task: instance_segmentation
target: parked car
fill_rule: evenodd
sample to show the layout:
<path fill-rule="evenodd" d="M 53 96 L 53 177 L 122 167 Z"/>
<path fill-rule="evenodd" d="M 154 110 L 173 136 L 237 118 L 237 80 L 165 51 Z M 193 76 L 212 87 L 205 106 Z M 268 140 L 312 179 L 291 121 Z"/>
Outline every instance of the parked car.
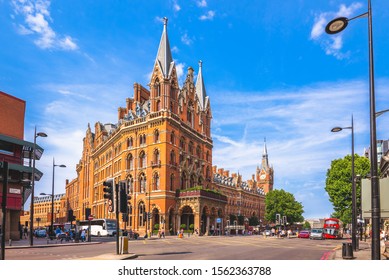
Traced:
<path fill-rule="evenodd" d="M 36 237 L 46 237 L 47 233 L 46 229 L 36 229 L 34 233 Z"/>
<path fill-rule="evenodd" d="M 311 230 L 309 238 L 312 239 L 323 239 L 324 237 L 324 232 L 322 228 L 315 228 Z"/>
<path fill-rule="evenodd" d="M 307 230 L 302 230 L 304 231 L 300 231 L 298 235 L 298 238 L 309 238 L 310 236 L 310 232 Z"/>

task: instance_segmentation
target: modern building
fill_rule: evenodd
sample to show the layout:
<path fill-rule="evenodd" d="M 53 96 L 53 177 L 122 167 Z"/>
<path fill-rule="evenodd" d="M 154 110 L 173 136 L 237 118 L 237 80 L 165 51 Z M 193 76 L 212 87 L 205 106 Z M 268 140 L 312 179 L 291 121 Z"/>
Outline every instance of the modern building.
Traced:
<path fill-rule="evenodd" d="M 31 192 L 31 187 L 32 174 L 35 173 L 35 180 L 38 181 L 44 174 L 37 169 L 33 172 L 32 164 L 34 156 L 36 160 L 39 160 L 44 150 L 37 144 L 34 150 L 34 143 L 24 141 L 24 121 L 26 105 L 25 101 L 0 91 L 0 162 L 8 162 L 7 186 L 6 201 L 6 215 L 5 236 L 6 240 L 11 239 L 18 240 L 20 237 L 20 230 L 21 226 L 28 226 L 28 222 L 22 225 L 20 223 L 20 217 L 23 213 L 23 207 Z M 0 166 L 1 185 L 2 187 L 6 178 L 3 174 L 3 170 Z M 2 204 L 4 194 L 1 186 L 0 190 L 0 204 Z M 0 214 L 1 222 L 3 213 Z M 32 154 L 35 149 L 35 155 Z"/>

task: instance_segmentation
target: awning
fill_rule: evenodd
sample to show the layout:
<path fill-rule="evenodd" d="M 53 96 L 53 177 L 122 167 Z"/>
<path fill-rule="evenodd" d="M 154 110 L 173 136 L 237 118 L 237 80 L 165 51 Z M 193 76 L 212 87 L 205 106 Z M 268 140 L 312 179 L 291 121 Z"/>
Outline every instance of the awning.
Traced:
<path fill-rule="evenodd" d="M 31 153 L 23 153 L 24 158 L 28 158 L 31 157 L 27 154 L 31 154 L 33 150 L 34 148 L 34 143 L 26 141 L 16 138 L 4 135 L 5 134 L 0 134 L 0 141 L 2 141 L 15 144 L 18 145 L 23 146 L 23 151 L 30 151 Z M 38 161 L 43 153 L 44 149 L 42 148 L 37 144 L 35 144 L 35 159 Z"/>
<path fill-rule="evenodd" d="M 21 165 L 10 163 L 7 165 L 9 166 L 8 168 L 9 170 L 13 170 L 30 174 L 34 173 L 33 172 L 33 168 L 28 166 Z M 43 175 L 43 173 L 36 168 L 35 169 L 35 181 L 39 181 Z"/>

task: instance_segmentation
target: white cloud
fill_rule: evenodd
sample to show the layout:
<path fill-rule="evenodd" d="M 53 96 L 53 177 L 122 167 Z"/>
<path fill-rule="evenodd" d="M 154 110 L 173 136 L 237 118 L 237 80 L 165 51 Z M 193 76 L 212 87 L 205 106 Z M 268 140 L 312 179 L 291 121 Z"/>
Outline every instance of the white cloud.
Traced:
<path fill-rule="evenodd" d="M 200 16 L 200 18 L 199 19 L 203 21 L 208 20 L 212 20 L 214 18 L 215 14 L 215 12 L 211 10 L 212 11 L 209 11 L 205 14 Z"/>
<path fill-rule="evenodd" d="M 355 15 L 357 10 L 362 7 L 362 3 L 356 2 L 358 3 L 353 3 L 349 6 L 342 4 L 337 12 L 327 12 L 321 13 L 315 17 L 314 24 L 311 31 L 310 39 L 319 43 L 327 55 L 331 55 L 341 60 L 349 57 L 351 53 L 342 51 L 343 43 L 343 34 L 339 33 L 335 35 L 329 35 L 325 33 L 325 28 L 328 23 L 333 19 L 339 17 L 350 17 Z"/>
<path fill-rule="evenodd" d="M 70 36 L 66 36 L 62 37 L 57 35 L 50 25 L 51 19 L 49 10 L 50 4 L 50 0 L 39 0 L 35 1 L 29 0 L 13 0 L 12 3 L 15 14 L 20 15 L 25 18 L 24 19 L 25 24 L 18 24 L 18 32 L 22 35 L 31 35 L 35 34 L 38 38 L 33 42 L 39 47 L 43 49 L 52 49 L 75 50 L 79 48 Z M 15 15 L 11 18 L 15 19 Z"/>
<path fill-rule="evenodd" d="M 192 41 L 192 40 L 188 35 L 186 32 L 185 34 L 181 36 L 181 42 L 187 45 L 191 45 Z"/>
<path fill-rule="evenodd" d="M 177 12 L 181 10 L 181 8 L 176 0 L 174 0 L 173 3 L 173 8 L 175 12 Z"/>
<path fill-rule="evenodd" d="M 198 7 L 206 7 L 207 5 L 207 1 L 205 0 L 200 0 L 196 2 Z"/>
<path fill-rule="evenodd" d="M 369 146 L 369 113 L 368 86 L 367 81 L 353 80 L 349 81 L 314 84 L 296 89 L 288 89 L 265 92 L 231 92 L 208 88 L 212 103 L 213 121 L 212 126 L 214 146 L 213 153 L 213 164 L 228 170 L 233 173 L 239 172 L 245 180 L 250 179 L 255 172 L 257 166 L 261 164 L 262 152 L 265 136 L 267 145 L 269 160 L 275 171 L 275 189 L 283 189 L 294 194 L 297 200 L 302 202 L 306 212 L 311 216 L 324 215 L 329 215 L 332 211 L 331 205 L 325 196 L 325 177 L 332 160 L 338 158 L 342 158 L 351 152 L 349 131 L 335 134 L 330 132 L 331 128 L 338 126 L 349 126 L 351 121 L 351 115 L 354 114 L 355 138 L 355 152 L 361 155 L 364 148 Z M 387 93 L 389 89 L 388 83 L 384 81 L 378 81 L 379 87 L 376 92 L 381 96 Z M 323 208 L 317 210 L 318 205 Z"/>

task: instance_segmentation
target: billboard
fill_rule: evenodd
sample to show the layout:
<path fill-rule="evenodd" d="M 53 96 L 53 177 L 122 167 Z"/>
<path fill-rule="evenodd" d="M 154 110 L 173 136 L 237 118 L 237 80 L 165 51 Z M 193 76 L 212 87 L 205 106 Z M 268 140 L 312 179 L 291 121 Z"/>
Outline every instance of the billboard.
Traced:
<path fill-rule="evenodd" d="M 367 219 L 371 218 L 371 179 L 361 179 L 361 189 L 362 217 Z M 381 218 L 389 218 L 389 178 L 384 178 L 380 179 L 379 178 L 380 196 Z"/>

